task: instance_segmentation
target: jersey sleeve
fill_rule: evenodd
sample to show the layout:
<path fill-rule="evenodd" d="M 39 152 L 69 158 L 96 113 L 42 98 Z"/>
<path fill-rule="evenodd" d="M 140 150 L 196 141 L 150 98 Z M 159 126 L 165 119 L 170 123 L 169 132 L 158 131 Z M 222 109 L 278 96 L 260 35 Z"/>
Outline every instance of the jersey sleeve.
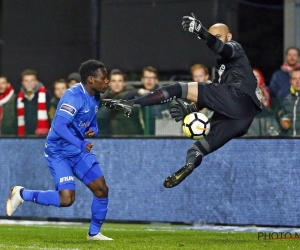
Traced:
<path fill-rule="evenodd" d="M 207 44 L 210 49 L 215 53 L 220 55 L 222 58 L 227 59 L 243 56 L 245 54 L 243 49 L 241 45 L 235 41 L 233 40 L 223 43 L 221 40 L 210 34 L 209 34 L 206 39 Z"/>
<path fill-rule="evenodd" d="M 97 116 L 98 115 L 96 115 L 93 120 L 91 124 L 90 125 L 89 129 L 93 130 L 95 134 L 94 138 L 95 137 L 99 136 L 98 135 L 99 129 L 98 130 L 97 118 L 96 120 Z"/>
<path fill-rule="evenodd" d="M 229 41 L 224 44 L 222 52 L 220 54 L 222 57 L 227 58 L 236 58 L 244 55 L 244 51 L 241 45 L 238 43 L 234 41 Z"/>
<path fill-rule="evenodd" d="M 77 94 L 67 90 L 61 99 L 57 108 L 57 114 L 55 115 L 61 116 L 67 119 L 71 122 L 74 118 L 77 113 L 80 109 L 82 105 L 82 99 L 77 97 L 79 96 Z"/>

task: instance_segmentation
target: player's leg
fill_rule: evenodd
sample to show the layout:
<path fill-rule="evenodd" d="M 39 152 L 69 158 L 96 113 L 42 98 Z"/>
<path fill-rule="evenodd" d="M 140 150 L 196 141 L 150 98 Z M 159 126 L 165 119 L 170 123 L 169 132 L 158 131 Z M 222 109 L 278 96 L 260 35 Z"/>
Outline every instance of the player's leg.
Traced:
<path fill-rule="evenodd" d="M 74 203 L 75 199 L 75 180 L 72 168 L 73 163 L 68 159 L 57 157 L 52 157 L 48 156 L 46 159 L 50 172 L 54 180 L 55 184 L 55 190 L 49 190 L 45 191 L 39 190 L 31 190 L 25 189 L 21 192 L 22 196 L 25 201 L 32 201 L 39 204 L 48 206 L 53 205 L 59 207 L 66 207 L 70 206 Z"/>
<path fill-rule="evenodd" d="M 92 240 L 112 240 L 111 238 L 107 237 L 100 233 L 101 229 L 102 226 L 105 220 L 108 209 L 108 188 L 106 184 L 104 176 L 101 176 L 96 179 L 88 184 L 89 189 L 93 192 L 93 199 L 91 207 L 92 217 L 87 238 L 87 239 Z M 100 172 L 100 168 L 99 164 L 95 164 L 92 170 L 94 176 L 95 172 Z M 98 169 L 98 171 L 95 171 L 95 169 Z"/>
<path fill-rule="evenodd" d="M 211 121 L 211 126 L 210 133 L 204 138 L 197 141 L 188 149 L 186 157 L 186 164 L 180 169 L 176 172 L 171 175 L 164 180 L 164 186 L 169 189 L 178 185 L 198 167 L 201 163 L 204 156 L 216 150 L 221 147 L 233 138 L 239 137 L 246 133 L 253 120 L 253 116 L 245 119 L 237 120 L 229 118 L 221 114 L 215 112 Z"/>
<path fill-rule="evenodd" d="M 164 103 L 169 102 L 176 98 L 188 99 L 189 101 L 196 102 L 198 98 L 198 83 L 196 82 L 191 82 L 187 83 L 181 82 L 179 82 L 174 84 L 162 87 L 154 91 L 149 94 L 139 98 L 131 100 L 134 104 L 138 104 L 142 106 L 147 106 L 160 104 Z"/>
<path fill-rule="evenodd" d="M 194 168 L 197 168 L 201 163 L 204 156 L 218 149 L 232 139 L 239 137 L 246 133 L 253 120 L 253 116 L 249 116 L 249 117 L 241 119 L 232 119 L 225 116 L 216 112 L 215 112 L 211 121 L 211 129 L 209 134 L 205 137 L 197 141 L 188 149 L 186 157 L 186 165 L 193 165 Z"/>
<path fill-rule="evenodd" d="M 204 156 L 216 150 L 233 138 L 241 136 L 246 133 L 252 122 L 255 115 L 255 106 L 250 97 L 238 92 L 234 89 L 231 89 L 224 85 L 209 85 L 211 86 L 198 85 L 198 96 L 197 105 L 208 107 L 215 111 L 215 112 L 211 120 L 211 126 L 210 133 L 204 138 L 194 143 L 188 150 L 186 158 L 186 165 L 176 172 L 168 177 L 164 183 L 164 187 L 171 188 L 181 183 L 186 177 L 192 173 L 194 169 L 200 165 L 203 157 Z"/>
<path fill-rule="evenodd" d="M 88 240 L 113 240 L 110 238 L 105 236 L 100 233 L 102 225 L 105 220 L 108 208 L 108 192 L 109 190 L 99 164 L 95 156 L 91 153 L 89 154 L 85 154 L 85 157 L 80 160 L 76 165 L 74 169 L 76 176 L 91 190 L 93 194 L 93 198 L 91 206 L 91 210 L 92 216 L 89 231 L 87 237 Z"/>
<path fill-rule="evenodd" d="M 107 99 L 102 101 L 103 105 L 112 109 L 123 110 L 126 114 L 130 116 L 134 113 L 133 106 L 149 106 L 154 105 L 161 104 L 172 101 L 173 99 L 178 98 L 188 99 L 189 101 L 196 102 L 198 98 L 198 87 L 199 83 L 195 82 L 183 83 L 185 82 L 179 82 L 174 84 L 162 87 L 146 95 L 139 98 L 133 99 L 128 101 Z"/>
<path fill-rule="evenodd" d="M 55 182 L 55 186 L 56 190 L 34 190 L 26 189 L 21 186 L 16 186 L 11 189 L 11 197 L 7 200 L 6 211 L 7 215 L 10 216 L 15 212 L 19 205 L 25 201 L 31 201 L 38 204 L 48 206 L 50 205 L 58 207 L 66 207 L 72 205 L 75 199 L 75 183 L 73 173 L 70 164 L 67 160 L 61 159 L 48 157 L 47 160 L 48 165 Z"/>

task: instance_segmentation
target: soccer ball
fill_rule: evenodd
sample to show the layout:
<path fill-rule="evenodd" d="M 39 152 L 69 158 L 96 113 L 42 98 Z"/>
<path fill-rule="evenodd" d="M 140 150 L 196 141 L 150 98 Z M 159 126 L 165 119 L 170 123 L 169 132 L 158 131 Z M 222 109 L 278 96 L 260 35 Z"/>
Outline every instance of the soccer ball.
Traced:
<path fill-rule="evenodd" d="M 185 135 L 189 138 L 196 140 L 198 140 L 208 135 L 208 134 L 210 130 L 210 122 L 208 118 L 203 114 L 198 112 L 194 112 L 189 114 L 184 118 L 182 128 Z"/>

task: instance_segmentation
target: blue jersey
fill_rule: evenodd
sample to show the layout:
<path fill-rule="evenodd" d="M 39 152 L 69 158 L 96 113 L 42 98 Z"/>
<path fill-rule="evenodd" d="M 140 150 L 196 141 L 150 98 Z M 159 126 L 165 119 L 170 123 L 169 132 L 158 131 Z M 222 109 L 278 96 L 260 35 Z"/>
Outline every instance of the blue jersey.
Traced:
<path fill-rule="evenodd" d="M 100 104 L 100 94 L 96 94 L 95 96 L 91 96 L 87 91 L 82 83 L 77 83 L 65 92 L 58 104 L 56 112 L 53 120 L 53 124 L 54 124 L 58 116 L 62 116 L 70 121 L 68 128 L 73 135 L 83 141 L 85 137 L 85 132 L 88 131 L 91 126 L 97 126 L 97 114 L 98 108 Z M 45 150 L 46 154 L 54 155 L 59 154 L 67 156 L 73 156 L 78 154 L 82 151 L 80 149 L 63 138 L 50 128 L 46 141 Z"/>

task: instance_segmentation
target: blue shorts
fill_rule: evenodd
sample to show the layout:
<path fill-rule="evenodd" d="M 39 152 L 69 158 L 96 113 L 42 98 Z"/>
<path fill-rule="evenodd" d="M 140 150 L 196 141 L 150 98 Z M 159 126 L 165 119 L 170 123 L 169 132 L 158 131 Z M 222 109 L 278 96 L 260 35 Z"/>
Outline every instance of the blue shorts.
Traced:
<path fill-rule="evenodd" d="M 50 171 L 55 183 L 55 189 L 59 191 L 67 189 L 71 190 L 75 190 L 75 180 L 74 176 L 78 178 L 82 182 L 86 185 L 98 178 L 103 176 L 99 163 L 96 157 L 93 153 L 81 153 L 73 157 L 69 158 L 64 156 L 57 156 L 53 157 L 49 155 L 45 156 L 46 161 Z"/>

